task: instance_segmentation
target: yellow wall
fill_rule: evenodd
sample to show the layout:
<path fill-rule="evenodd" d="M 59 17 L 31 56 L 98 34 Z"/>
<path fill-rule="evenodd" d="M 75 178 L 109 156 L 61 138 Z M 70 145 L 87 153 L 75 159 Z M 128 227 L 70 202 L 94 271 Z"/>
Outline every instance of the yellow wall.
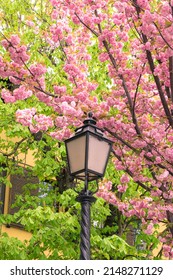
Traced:
<path fill-rule="evenodd" d="M 6 232 L 10 237 L 16 237 L 22 241 L 27 240 L 28 240 L 31 238 L 31 234 L 23 230 L 23 229 L 11 226 L 10 228 L 7 228 L 4 224 L 1 229 L 2 232 Z M 18 160 L 22 160 L 22 163 L 31 166 L 35 165 L 34 164 L 34 160 L 33 151 L 27 151 L 27 153 L 25 154 L 21 154 L 18 156 Z M 4 210 L 4 214 L 8 214 L 9 199 L 10 193 L 10 188 L 6 186 L 5 195 Z M 1 138 L 5 139 L 7 141 L 9 140 L 15 142 L 13 143 L 20 141 L 20 139 L 18 138 L 12 138 L 8 139 L 8 137 L 4 134 L 6 133 L 2 133 L 1 136 Z"/>
<path fill-rule="evenodd" d="M 3 231 L 1 232 L 5 232 L 7 233 L 9 237 L 15 237 L 21 240 L 21 241 L 28 240 L 31 238 L 31 233 L 25 231 L 21 229 L 13 227 L 13 226 L 9 228 L 8 228 L 4 225 L 3 225 L 1 230 Z"/>

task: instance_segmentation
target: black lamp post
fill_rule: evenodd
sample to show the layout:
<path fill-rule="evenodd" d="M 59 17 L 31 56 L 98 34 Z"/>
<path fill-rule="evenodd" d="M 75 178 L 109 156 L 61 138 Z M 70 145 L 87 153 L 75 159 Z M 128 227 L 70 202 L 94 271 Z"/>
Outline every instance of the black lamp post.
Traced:
<path fill-rule="evenodd" d="M 84 125 L 76 130 L 74 136 L 70 138 L 65 141 L 69 171 L 70 175 L 77 179 L 81 180 L 85 182 L 83 190 L 78 195 L 77 199 L 81 204 L 81 238 L 80 249 L 81 253 L 80 258 L 82 260 L 90 260 L 90 209 L 91 203 L 95 201 L 93 194 L 88 188 L 88 183 L 103 177 L 105 172 L 111 150 L 113 142 L 109 140 L 103 136 L 103 132 L 96 125 L 96 121 L 92 117 L 92 113 L 89 113 L 88 118 L 84 121 Z"/>

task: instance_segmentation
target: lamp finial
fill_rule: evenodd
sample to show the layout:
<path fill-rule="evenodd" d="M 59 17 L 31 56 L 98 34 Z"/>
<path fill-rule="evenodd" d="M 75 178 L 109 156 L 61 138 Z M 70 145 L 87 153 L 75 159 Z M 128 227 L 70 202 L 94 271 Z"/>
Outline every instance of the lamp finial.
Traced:
<path fill-rule="evenodd" d="M 87 115 L 88 118 L 85 120 L 84 121 L 85 126 L 87 124 L 97 125 L 96 124 L 96 122 L 93 116 L 93 113 L 91 112 L 90 111 Z"/>
<path fill-rule="evenodd" d="M 93 113 L 91 112 L 88 113 L 88 118 L 93 118 Z"/>

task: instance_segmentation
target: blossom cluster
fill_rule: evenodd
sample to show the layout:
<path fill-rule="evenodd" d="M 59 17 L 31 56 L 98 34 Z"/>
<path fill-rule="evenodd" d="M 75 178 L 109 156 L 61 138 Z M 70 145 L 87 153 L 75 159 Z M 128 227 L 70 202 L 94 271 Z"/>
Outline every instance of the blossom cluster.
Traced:
<path fill-rule="evenodd" d="M 20 39 L 18 35 L 12 35 L 10 39 L 8 40 L 5 39 L 1 41 L 2 46 L 8 51 L 12 60 L 16 63 L 20 65 L 22 65 L 29 60 L 29 55 L 27 53 L 27 46 L 23 45 L 20 45 Z"/>
<path fill-rule="evenodd" d="M 36 133 L 39 131 L 46 131 L 50 128 L 52 128 L 54 124 L 52 119 L 50 116 L 46 116 L 42 114 L 37 115 L 36 112 L 35 108 L 29 108 L 31 109 L 26 109 L 22 110 L 18 109 L 16 112 L 16 120 L 23 125 L 29 127 L 29 128 L 32 133 Z"/>
<path fill-rule="evenodd" d="M 8 103 L 13 103 L 18 100 L 23 100 L 29 98 L 31 95 L 32 97 L 32 91 L 30 89 L 26 89 L 25 85 L 22 85 L 20 86 L 11 92 L 9 90 L 3 89 L 2 88 L 1 96 L 7 104 Z"/>

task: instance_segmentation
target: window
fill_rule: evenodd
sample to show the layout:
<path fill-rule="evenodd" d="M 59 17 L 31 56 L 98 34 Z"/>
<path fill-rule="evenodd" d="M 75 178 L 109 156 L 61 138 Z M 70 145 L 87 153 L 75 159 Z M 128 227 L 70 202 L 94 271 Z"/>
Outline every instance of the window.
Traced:
<path fill-rule="evenodd" d="M 26 184 L 38 184 L 39 182 L 38 178 L 30 175 L 30 172 L 25 169 L 24 168 L 23 174 L 18 174 L 12 175 L 11 174 L 10 179 L 12 186 L 11 190 L 10 188 L 9 206 L 9 214 L 13 214 L 17 212 L 20 209 L 17 207 L 12 207 L 12 206 L 15 202 L 17 196 L 23 194 L 24 189 L 23 189 Z M 31 190 L 31 195 L 37 195 L 38 193 L 38 189 L 35 189 Z"/>

